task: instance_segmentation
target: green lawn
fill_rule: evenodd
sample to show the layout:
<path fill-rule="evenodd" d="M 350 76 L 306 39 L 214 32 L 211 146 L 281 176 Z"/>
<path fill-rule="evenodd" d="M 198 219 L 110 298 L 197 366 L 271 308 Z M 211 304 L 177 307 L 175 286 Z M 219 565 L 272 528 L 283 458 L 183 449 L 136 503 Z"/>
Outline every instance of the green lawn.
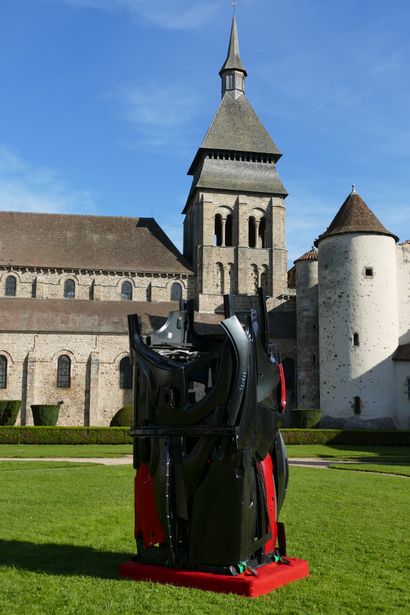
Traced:
<path fill-rule="evenodd" d="M 376 462 L 410 464 L 410 447 L 392 447 L 388 446 L 382 447 L 373 446 L 325 445 L 287 445 L 287 451 L 290 458 L 301 457 L 299 458 L 315 457 L 327 459 L 353 460 L 359 462 Z"/>
<path fill-rule="evenodd" d="M 54 457 L 72 457 L 76 458 L 87 457 L 117 457 L 132 453 L 132 445 L 82 445 L 84 444 L 76 445 L 33 445 L 25 444 L 21 445 L 7 444 L 0 444 L 0 457 L 14 457 L 18 458 L 35 457 L 53 458 Z"/>
<path fill-rule="evenodd" d="M 368 472 L 391 474 L 410 477 L 410 466 L 406 465 L 405 466 L 397 465 L 390 465 L 378 463 L 365 464 L 359 463 L 349 464 L 346 463 L 342 464 L 331 464 L 329 467 L 333 469 Z"/>
<path fill-rule="evenodd" d="M 70 463 L 0 462 L 0 612 L 8 615 L 56 613 L 131 615 L 139 613 L 192 615 L 217 614 L 270 615 L 274 613 L 286 614 L 405 613 L 410 611 L 410 574 L 408 558 L 407 527 L 410 504 L 410 491 L 399 478 L 357 472 L 335 472 L 292 467 L 289 490 L 283 517 L 287 526 L 289 554 L 309 559 L 312 576 L 256 600 L 151 584 L 116 580 L 117 565 L 134 553 L 132 497 L 133 469 L 129 466 L 107 466 Z"/>

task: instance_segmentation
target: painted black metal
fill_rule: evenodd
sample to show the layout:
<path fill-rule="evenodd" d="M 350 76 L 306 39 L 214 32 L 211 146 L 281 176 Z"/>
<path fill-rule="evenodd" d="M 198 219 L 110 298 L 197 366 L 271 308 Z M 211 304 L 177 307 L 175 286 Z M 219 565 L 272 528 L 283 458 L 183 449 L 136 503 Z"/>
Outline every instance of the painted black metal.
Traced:
<path fill-rule="evenodd" d="M 136 537 L 139 557 L 142 562 L 183 567 L 207 569 L 229 574 L 239 562 L 246 562 L 250 566 L 260 565 L 265 559 L 264 546 L 272 534 L 268 521 L 268 507 L 261 464 L 266 455 L 272 455 L 277 509 L 281 508 L 286 493 L 288 477 L 286 452 L 277 425 L 276 389 L 279 383 L 278 367 L 269 340 L 268 322 L 263 292 L 259 290 L 259 312 L 249 311 L 244 327 L 234 313 L 235 301 L 233 296 L 225 296 L 225 320 L 221 321 L 220 334 L 200 334 L 195 331 L 193 303 L 188 303 L 183 310 L 171 313 L 163 327 L 146 337 L 142 336 L 137 315 L 129 317 L 130 346 L 134 372 L 135 401 L 134 424 L 131 433 L 134 438 L 134 466 L 137 470 L 142 463 L 146 464 L 153 480 L 158 517 L 165 536 L 163 544 L 146 546 L 140 535 Z"/>

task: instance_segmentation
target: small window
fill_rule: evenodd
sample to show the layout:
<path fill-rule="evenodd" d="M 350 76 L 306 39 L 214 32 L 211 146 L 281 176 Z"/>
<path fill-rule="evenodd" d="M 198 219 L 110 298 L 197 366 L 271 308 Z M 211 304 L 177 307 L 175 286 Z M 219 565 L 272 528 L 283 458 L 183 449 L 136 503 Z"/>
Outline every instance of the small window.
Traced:
<path fill-rule="evenodd" d="M 371 267 L 366 267 L 365 270 L 365 276 L 371 278 L 369 277 L 373 277 L 373 268 Z"/>
<path fill-rule="evenodd" d="M 7 387 L 7 359 L 4 355 L 0 355 L 0 389 L 6 389 Z"/>
<path fill-rule="evenodd" d="M 120 362 L 120 389 L 132 389 L 132 371 L 130 359 L 129 357 L 124 357 Z"/>
<path fill-rule="evenodd" d="M 179 302 L 181 300 L 182 296 L 182 288 L 180 284 L 175 282 L 176 283 L 173 283 L 171 287 L 170 298 L 171 301 Z"/>
<path fill-rule="evenodd" d="M 75 284 L 74 280 L 70 279 L 66 279 L 64 285 L 64 298 L 68 298 L 71 299 L 75 298 Z"/>
<path fill-rule="evenodd" d="M 316 363 L 316 355 L 314 354 L 313 353 L 312 360 L 313 365 L 317 364 Z"/>
<path fill-rule="evenodd" d="M 16 296 L 16 280 L 15 276 L 9 276 L 6 278 L 5 289 L 5 296 L 13 297 Z"/>
<path fill-rule="evenodd" d="M 360 345 L 359 340 L 359 335 L 358 333 L 354 333 L 353 336 L 353 344 L 354 346 L 358 346 Z"/>
<path fill-rule="evenodd" d="M 121 288 L 121 300 L 124 301 L 131 301 L 132 299 L 132 284 L 128 281 L 124 281 Z"/>
<path fill-rule="evenodd" d="M 222 218 L 220 214 L 216 214 L 214 224 L 214 245 L 217 246 L 222 246 Z"/>
<path fill-rule="evenodd" d="M 225 230 L 225 246 L 229 247 L 233 245 L 233 219 L 232 214 L 228 214 L 226 219 Z"/>
<path fill-rule="evenodd" d="M 256 230 L 255 219 L 253 216 L 248 219 L 248 246 L 252 248 L 255 248 L 256 244 Z"/>
<path fill-rule="evenodd" d="M 354 414 L 359 415 L 361 412 L 361 399 L 359 396 L 355 396 L 354 399 Z"/>
<path fill-rule="evenodd" d="M 69 356 L 65 355 L 61 355 L 58 359 L 57 370 L 57 387 L 62 388 L 70 388 L 71 384 L 71 360 Z"/>

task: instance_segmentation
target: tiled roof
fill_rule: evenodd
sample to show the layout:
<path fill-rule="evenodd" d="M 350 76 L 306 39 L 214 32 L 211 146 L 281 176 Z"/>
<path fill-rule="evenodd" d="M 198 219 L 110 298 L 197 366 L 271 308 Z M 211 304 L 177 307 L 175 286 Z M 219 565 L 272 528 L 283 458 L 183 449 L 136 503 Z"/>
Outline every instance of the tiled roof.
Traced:
<path fill-rule="evenodd" d="M 0 311 L 1 315 L 0 328 L 1 332 L 33 332 L 74 333 L 127 334 L 127 315 L 132 314 L 141 315 L 143 321 L 148 322 L 168 315 L 169 311 L 179 309 L 179 303 L 164 302 L 154 303 L 147 302 L 121 301 L 92 301 L 72 299 L 53 299 L 13 298 L 0 298 Z M 152 330 L 153 326 L 147 328 Z"/>
<path fill-rule="evenodd" d="M 275 161 L 279 159 L 281 154 L 264 127 L 244 94 L 235 98 L 228 93 L 225 93 L 215 116 L 188 172 L 189 175 L 194 175 L 199 161 L 204 150 L 217 150 L 250 153 L 272 155 Z"/>
<path fill-rule="evenodd" d="M 294 261 L 294 263 L 296 263 L 302 261 L 317 261 L 318 259 L 318 251 L 312 246 L 311 250 L 310 250 Z"/>
<path fill-rule="evenodd" d="M 153 218 L 106 217 L 101 216 L 0 212 L 0 266 L 28 266 L 53 268 L 121 271 L 163 272 L 187 274 L 192 273 L 190 266 L 158 225 Z"/>
<path fill-rule="evenodd" d="M 330 225 L 324 233 L 319 236 L 315 243 L 316 246 L 323 238 L 334 235 L 353 233 L 367 233 L 390 236 L 398 242 L 398 237 L 390 232 L 385 228 L 357 192 L 352 191 L 346 199 L 337 213 Z"/>
<path fill-rule="evenodd" d="M 393 355 L 392 359 L 396 361 L 410 361 L 410 342 L 409 344 L 405 344 L 399 345 L 394 354 Z"/>

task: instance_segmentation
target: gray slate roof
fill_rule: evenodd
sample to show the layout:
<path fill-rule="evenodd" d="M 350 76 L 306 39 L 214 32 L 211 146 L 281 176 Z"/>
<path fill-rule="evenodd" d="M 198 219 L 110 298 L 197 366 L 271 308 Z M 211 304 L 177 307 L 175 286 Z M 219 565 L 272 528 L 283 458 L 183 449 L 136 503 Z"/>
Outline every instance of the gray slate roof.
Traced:
<path fill-rule="evenodd" d="M 187 201 L 188 204 L 196 188 L 215 190 L 219 190 L 238 191 L 242 193 L 252 192 L 253 193 L 264 193 L 274 195 L 282 195 L 286 196 L 287 192 L 281 181 L 277 171 L 273 163 L 264 163 L 230 160 L 225 160 L 209 158 L 204 158 L 202 165 L 193 180 L 192 186 Z"/>
<path fill-rule="evenodd" d="M 280 152 L 259 119 L 245 95 L 235 98 L 227 91 L 222 99 L 216 114 L 211 124 L 188 172 L 189 175 L 195 175 L 197 164 L 204 150 L 217 150 L 250 153 L 272 155 L 276 162 L 281 156 Z"/>
<path fill-rule="evenodd" d="M 190 266 L 153 218 L 140 218 L 7 212 L 0 212 L 0 266 L 23 266 L 51 268 L 121 271 L 161 272 L 187 274 L 192 273 Z"/>
<path fill-rule="evenodd" d="M 232 21 L 232 23 L 228 51 L 226 60 L 220 71 L 220 76 L 224 71 L 231 70 L 238 70 L 244 72 L 245 76 L 247 75 L 246 71 L 241 61 L 240 57 L 238 36 L 237 31 L 236 19 L 234 14 Z"/>
<path fill-rule="evenodd" d="M 330 225 L 324 233 L 319 236 L 315 243 L 316 246 L 325 237 L 342 234 L 353 233 L 367 233 L 390 236 L 398 242 L 398 237 L 390 232 L 385 228 L 357 192 L 352 192 L 346 199 L 337 213 Z"/>
<path fill-rule="evenodd" d="M 410 343 L 406 344 L 403 344 L 398 346 L 398 347 L 393 355 L 392 359 L 396 361 L 410 361 Z"/>

